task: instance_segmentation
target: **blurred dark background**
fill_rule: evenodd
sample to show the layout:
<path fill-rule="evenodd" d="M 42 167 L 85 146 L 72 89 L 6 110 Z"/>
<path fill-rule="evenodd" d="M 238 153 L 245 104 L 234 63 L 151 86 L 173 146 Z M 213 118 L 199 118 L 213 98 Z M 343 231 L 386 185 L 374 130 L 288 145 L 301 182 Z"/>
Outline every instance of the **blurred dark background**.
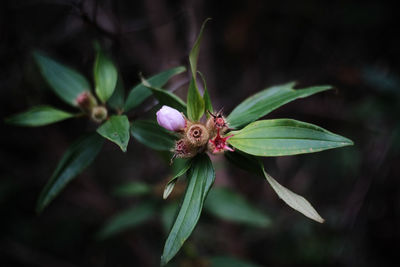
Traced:
<path fill-rule="evenodd" d="M 58 60 L 77 69 L 92 81 L 94 56 L 93 41 L 97 40 L 113 57 L 121 73 L 127 90 L 139 82 L 138 73 L 149 76 L 167 68 L 187 63 L 187 56 L 203 20 L 212 17 L 205 30 L 198 68 L 205 76 L 215 108 L 223 107 L 227 114 L 246 97 L 269 86 L 295 80 L 301 86 L 331 84 L 336 89 L 291 103 L 269 114 L 267 118 L 292 118 L 316 124 L 354 140 L 355 146 L 306 155 L 266 159 L 265 164 L 271 175 L 284 185 L 307 198 L 327 221 L 323 224 L 315 223 L 288 207 L 274 194 L 265 181 L 232 166 L 222 157 L 214 159 L 217 167 L 217 185 L 229 186 L 271 217 L 271 225 L 266 228 L 250 227 L 214 218 L 204 213 L 188 244 L 173 262 L 179 266 L 205 266 L 208 258 L 219 255 L 227 255 L 263 266 L 396 266 L 400 234 L 399 149 L 400 145 L 399 102 L 400 96 L 398 18 L 395 7 L 385 1 L 256 1 L 182 1 L 40 0 L 5 1 L 0 4 L 0 108 L 2 118 L 40 104 L 49 104 L 70 111 L 49 89 L 32 58 L 32 51 L 38 49 Z M 100 242 L 94 237 L 103 224 L 117 212 L 143 201 L 140 197 L 120 198 L 111 194 L 115 187 L 129 181 L 145 182 L 155 187 L 153 199 L 162 205 L 160 190 L 171 173 L 163 156 L 132 140 L 125 155 L 109 141 L 94 164 L 73 181 L 40 216 L 35 213 L 36 199 L 67 147 L 84 132 L 95 129 L 95 125 L 82 118 L 40 128 L 18 128 L 1 123 L 0 182 L 0 266 L 157 266 L 166 236 L 158 215 L 146 223 Z M 148 116 L 146 104 L 133 112 L 133 116 Z M 185 98 L 185 85 L 178 93 Z M 181 76 L 179 83 L 188 79 Z"/>

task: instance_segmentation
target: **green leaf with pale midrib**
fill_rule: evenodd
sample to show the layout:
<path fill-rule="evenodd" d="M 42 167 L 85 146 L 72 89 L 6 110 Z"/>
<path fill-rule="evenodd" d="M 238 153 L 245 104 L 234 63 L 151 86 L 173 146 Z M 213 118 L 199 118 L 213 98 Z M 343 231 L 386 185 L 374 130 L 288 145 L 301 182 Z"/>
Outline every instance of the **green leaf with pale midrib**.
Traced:
<path fill-rule="evenodd" d="M 39 67 L 42 74 L 50 86 L 53 91 L 63 100 L 67 103 L 73 106 L 76 106 L 76 97 L 81 93 L 85 91 L 90 91 L 90 85 L 86 78 L 80 74 L 76 71 L 68 67 L 63 65 L 39 52 L 35 52 L 34 57 Z"/>
<path fill-rule="evenodd" d="M 198 154 L 193 160 L 192 165 L 187 175 L 188 183 L 181 207 L 166 241 L 162 257 L 161 258 L 161 265 L 167 264 L 176 254 L 194 229 L 200 216 L 203 204 L 215 178 L 215 173 L 211 162 L 206 154 Z"/>
<path fill-rule="evenodd" d="M 117 70 L 114 64 L 108 56 L 106 56 L 104 52 L 100 49 L 98 49 L 94 66 L 94 71 L 95 91 L 100 100 L 104 103 L 112 96 L 117 84 L 118 74 Z"/>
<path fill-rule="evenodd" d="M 141 143 L 153 149 L 163 151 L 169 151 L 173 148 L 175 144 L 176 136 L 172 135 L 169 131 L 161 127 L 156 123 L 152 121 L 137 120 L 132 122 L 131 133 L 133 137 Z"/>
<path fill-rule="evenodd" d="M 256 120 L 264 116 L 283 105 L 299 98 L 304 98 L 319 92 L 325 91 L 332 88 L 329 86 L 318 86 L 302 89 L 293 89 L 295 82 L 274 86 L 266 89 L 246 99 L 231 112 L 227 118 L 230 127 L 234 128 L 238 128 L 246 124 Z"/>
<path fill-rule="evenodd" d="M 125 105 L 125 111 L 128 111 L 138 106 L 142 103 L 149 97 L 152 95 L 152 92 L 141 83 L 136 86 L 132 88 L 128 95 Z M 174 76 L 183 72 L 187 69 L 183 66 L 179 66 L 162 72 L 147 79 L 151 86 L 158 88 L 162 87 Z"/>
<path fill-rule="evenodd" d="M 97 133 L 98 133 L 105 138 L 113 142 L 119 146 L 123 152 L 126 152 L 130 137 L 129 130 L 130 127 L 128 117 L 125 115 L 113 115 L 104 123 L 97 129 Z"/>
<path fill-rule="evenodd" d="M 5 120 L 6 123 L 22 126 L 27 126 L 32 127 L 43 126 L 64 120 L 75 116 L 76 115 L 48 106 L 39 106 L 31 108 L 27 111 L 17 114 L 13 115 Z"/>
<path fill-rule="evenodd" d="M 77 141 L 67 150 L 58 164 L 52 176 L 40 194 L 37 204 L 37 211 L 40 212 L 55 198 L 68 183 L 93 162 L 102 147 L 104 139 L 97 134 L 92 134 L 82 138 Z"/>
<path fill-rule="evenodd" d="M 294 120 L 286 119 L 278 119 L 276 120 L 265 120 L 254 122 L 250 124 L 241 130 L 228 133 L 235 135 L 227 141 L 234 147 L 248 154 L 259 156 L 274 156 L 293 155 L 305 153 L 310 153 L 354 144 L 351 140 L 336 134 L 330 132 L 318 126 Z"/>
<path fill-rule="evenodd" d="M 246 201 L 242 196 L 235 192 L 227 188 L 218 187 L 211 189 L 204 206 L 205 210 L 216 216 L 221 218 L 227 220 L 239 223 L 246 224 L 254 226 L 265 227 L 269 226 L 271 222 L 269 217 Z"/>

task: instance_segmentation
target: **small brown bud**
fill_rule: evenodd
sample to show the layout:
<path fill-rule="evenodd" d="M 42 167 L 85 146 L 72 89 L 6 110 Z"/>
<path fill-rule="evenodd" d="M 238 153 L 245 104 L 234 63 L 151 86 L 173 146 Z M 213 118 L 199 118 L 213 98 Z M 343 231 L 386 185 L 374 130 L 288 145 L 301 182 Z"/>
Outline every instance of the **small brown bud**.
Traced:
<path fill-rule="evenodd" d="M 96 106 L 95 108 L 94 106 L 91 112 L 91 117 L 94 121 L 99 123 L 103 121 L 107 118 L 108 113 L 106 108 L 102 106 Z"/>
<path fill-rule="evenodd" d="M 204 125 L 200 124 L 193 124 L 188 128 L 186 132 L 186 136 L 189 142 L 193 145 L 199 147 L 203 146 L 207 143 L 209 138 L 209 134 L 208 131 Z"/>

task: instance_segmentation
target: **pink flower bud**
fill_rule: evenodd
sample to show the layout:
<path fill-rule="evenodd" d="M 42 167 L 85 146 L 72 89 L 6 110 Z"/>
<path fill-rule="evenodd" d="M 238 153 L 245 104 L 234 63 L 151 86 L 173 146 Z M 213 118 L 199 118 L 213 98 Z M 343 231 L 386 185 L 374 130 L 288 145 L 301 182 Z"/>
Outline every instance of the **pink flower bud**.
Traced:
<path fill-rule="evenodd" d="M 179 131 L 184 129 L 186 125 L 186 121 L 183 115 L 177 110 L 168 106 L 164 105 L 156 114 L 158 124 L 164 128 L 171 131 Z"/>

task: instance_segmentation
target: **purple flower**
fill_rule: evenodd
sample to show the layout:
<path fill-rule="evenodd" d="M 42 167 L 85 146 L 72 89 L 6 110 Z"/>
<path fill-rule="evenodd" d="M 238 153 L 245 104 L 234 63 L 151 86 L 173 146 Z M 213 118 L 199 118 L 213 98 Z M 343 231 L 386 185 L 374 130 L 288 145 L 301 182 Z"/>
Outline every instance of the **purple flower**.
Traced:
<path fill-rule="evenodd" d="M 177 110 L 168 106 L 164 105 L 156 114 L 158 124 L 164 128 L 171 131 L 179 131 L 184 129 L 186 125 L 186 121 L 183 115 Z"/>

